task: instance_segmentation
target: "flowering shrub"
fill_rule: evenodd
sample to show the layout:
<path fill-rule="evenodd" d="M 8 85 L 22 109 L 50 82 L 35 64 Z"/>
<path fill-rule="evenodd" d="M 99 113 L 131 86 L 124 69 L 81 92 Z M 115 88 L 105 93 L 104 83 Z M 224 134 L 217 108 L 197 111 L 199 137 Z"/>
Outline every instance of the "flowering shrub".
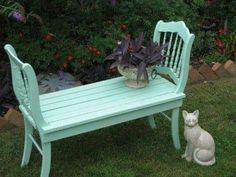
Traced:
<path fill-rule="evenodd" d="M 216 40 L 215 39 L 215 43 L 217 51 L 218 52 L 223 55 L 224 55 L 228 58 L 235 58 L 236 56 L 236 32 L 229 33 L 229 34 L 224 31 L 225 30 L 219 30 L 220 34 Z"/>
<path fill-rule="evenodd" d="M 23 20 L 24 20 L 23 16 L 25 15 L 20 12 L 23 10 L 23 5 L 22 7 L 19 3 L 15 2 L 9 1 L 5 4 L 7 5 L 0 5 L 0 14 L 5 16 L 10 17 L 12 16 L 18 20 L 18 19 Z"/>
<path fill-rule="evenodd" d="M 15 10 L 17 11 L 13 12 L 13 15 L 12 15 L 17 21 L 26 23 L 26 18 L 23 11 L 19 10 Z"/>
<path fill-rule="evenodd" d="M 25 11 L 25 8 L 20 4 L 16 2 L 10 1 L 8 1 L 4 7 L 4 5 L 0 5 L 0 14 L 1 14 L 8 17 L 13 17 L 15 20 L 19 22 L 26 23 L 26 22 L 29 17 L 33 17 L 37 19 L 41 24 L 42 22 L 42 20 L 40 16 L 32 12 L 28 13 L 28 15 Z"/>
<path fill-rule="evenodd" d="M 5 43 L 11 43 L 18 51 L 19 57 L 32 64 L 37 71 L 42 72 L 48 72 L 67 71 L 75 73 L 79 73 L 95 66 L 99 66 L 104 65 L 107 74 L 115 74 L 116 70 L 109 69 L 110 62 L 104 62 L 105 56 L 112 52 L 114 46 L 118 40 L 126 36 L 132 38 L 144 30 L 147 38 L 152 38 L 154 28 L 158 20 L 171 21 L 183 20 L 196 36 L 193 48 L 193 58 L 210 58 L 209 55 L 220 55 L 223 61 L 227 57 L 233 57 L 235 48 L 229 45 L 236 45 L 231 42 L 231 37 L 227 37 L 236 29 L 235 17 L 233 16 L 234 8 L 234 2 L 230 0 L 225 0 L 221 1 L 215 0 L 210 1 L 203 0 L 199 1 L 195 0 L 188 1 L 184 0 L 171 1 L 143 0 L 123 1 L 125 0 L 110 0 L 106 1 L 100 0 L 62 0 L 40 1 L 21 0 L 17 1 L 0 1 L 0 24 L 6 24 L 1 26 L 0 37 L 1 49 Z M 220 57 L 215 58 L 210 59 L 215 60 Z"/>

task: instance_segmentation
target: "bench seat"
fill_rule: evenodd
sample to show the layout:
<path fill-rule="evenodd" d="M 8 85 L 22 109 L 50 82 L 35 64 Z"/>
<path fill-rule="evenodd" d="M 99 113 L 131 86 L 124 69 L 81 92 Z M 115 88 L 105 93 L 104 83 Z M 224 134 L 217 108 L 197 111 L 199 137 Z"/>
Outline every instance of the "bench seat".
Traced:
<path fill-rule="evenodd" d="M 175 93 L 176 85 L 165 79 L 159 76 L 154 80 L 150 81 L 150 84 L 146 88 L 140 89 L 133 89 L 126 86 L 124 83 L 125 77 L 120 77 L 82 86 L 51 93 L 40 95 L 40 102 L 42 114 L 44 119 L 48 124 L 41 128 L 47 133 L 48 133 L 89 123 L 103 119 L 112 118 L 115 116 L 136 111 L 153 106 L 176 100 L 181 100 L 186 96 L 182 93 Z M 159 112 L 159 110 L 152 110 L 155 112 Z"/>

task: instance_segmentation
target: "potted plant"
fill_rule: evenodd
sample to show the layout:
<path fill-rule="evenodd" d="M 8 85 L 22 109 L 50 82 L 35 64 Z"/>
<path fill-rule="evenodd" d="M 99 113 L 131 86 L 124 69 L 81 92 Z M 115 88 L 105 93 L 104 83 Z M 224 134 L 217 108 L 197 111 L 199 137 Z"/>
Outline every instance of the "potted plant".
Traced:
<path fill-rule="evenodd" d="M 145 48 L 143 45 L 144 39 L 144 34 L 142 33 L 134 40 L 129 39 L 131 38 L 126 37 L 120 42 L 118 42 L 117 46 L 112 54 L 108 55 L 104 60 L 114 60 L 110 68 L 117 67 L 120 74 L 126 77 L 127 79 L 124 83 L 129 87 L 136 88 L 140 88 L 144 87 L 149 83 L 149 79 L 156 71 L 155 66 L 163 62 L 165 58 L 163 54 L 168 44 L 160 45 L 150 40 Z"/>

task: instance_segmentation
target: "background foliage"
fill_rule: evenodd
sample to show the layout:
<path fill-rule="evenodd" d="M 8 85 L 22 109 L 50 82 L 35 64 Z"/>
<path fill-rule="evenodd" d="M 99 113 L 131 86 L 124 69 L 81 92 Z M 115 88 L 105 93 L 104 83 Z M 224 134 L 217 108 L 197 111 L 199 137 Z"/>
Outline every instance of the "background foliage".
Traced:
<path fill-rule="evenodd" d="M 165 1 L 157 0 L 133 0 L 129 1 L 123 0 L 55 0 L 48 1 L 44 0 L 39 1 L 21 0 L 12 1 L 6 0 L 0 0 L 0 17 L 1 29 L 0 34 L 1 56 L 4 56 L 3 45 L 10 42 L 16 49 L 19 55 L 24 61 L 32 64 L 37 72 L 56 72 L 59 70 L 66 70 L 76 74 L 80 74 L 80 77 L 87 77 L 90 83 L 94 81 L 91 77 L 98 80 L 114 74 L 117 70 L 108 70 L 109 63 L 104 63 L 104 59 L 113 49 L 118 40 L 125 36 L 135 36 L 141 32 L 145 32 L 147 37 L 151 39 L 155 25 L 158 20 L 171 21 L 183 20 L 190 29 L 190 31 L 196 35 L 196 39 L 194 43 L 191 61 L 196 63 L 203 62 L 224 61 L 227 59 L 231 59 L 235 60 L 236 53 L 235 38 L 236 20 L 234 14 L 236 14 L 236 1 L 232 0 L 169 0 Z M 15 12 L 20 13 L 21 17 L 15 16 Z M 96 71 L 93 75 L 88 76 L 92 71 Z M 97 74 L 95 78 L 94 74 Z"/>

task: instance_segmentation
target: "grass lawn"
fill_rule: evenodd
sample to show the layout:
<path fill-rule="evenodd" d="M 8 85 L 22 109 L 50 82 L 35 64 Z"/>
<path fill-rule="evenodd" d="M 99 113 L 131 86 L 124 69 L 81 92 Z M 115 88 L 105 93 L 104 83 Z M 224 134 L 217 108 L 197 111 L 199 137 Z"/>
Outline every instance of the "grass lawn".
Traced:
<path fill-rule="evenodd" d="M 155 130 L 150 129 L 146 124 L 145 118 L 85 134 L 58 141 L 52 144 L 52 163 L 50 177 L 145 177 L 143 176 L 153 177 L 236 177 L 236 79 L 223 79 L 221 80 L 198 84 L 189 85 L 186 91 L 187 97 L 184 102 L 183 108 L 190 112 L 199 109 L 200 113 L 199 121 L 201 126 L 212 134 L 216 143 L 216 165 L 209 167 L 203 167 L 194 163 L 190 163 L 180 158 L 183 152 L 186 144 L 183 134 L 183 120 L 181 114 L 180 121 L 180 133 L 182 148 L 179 152 L 173 148 L 170 132 L 170 125 L 167 120 L 158 116 L 156 118 L 158 128 Z M 22 155 L 24 138 L 24 130 L 20 128 L 16 128 L 8 127 L 0 131 L 0 177 L 36 177 L 40 175 L 41 161 L 41 157 L 34 146 L 29 165 L 21 170 L 20 165 Z"/>

